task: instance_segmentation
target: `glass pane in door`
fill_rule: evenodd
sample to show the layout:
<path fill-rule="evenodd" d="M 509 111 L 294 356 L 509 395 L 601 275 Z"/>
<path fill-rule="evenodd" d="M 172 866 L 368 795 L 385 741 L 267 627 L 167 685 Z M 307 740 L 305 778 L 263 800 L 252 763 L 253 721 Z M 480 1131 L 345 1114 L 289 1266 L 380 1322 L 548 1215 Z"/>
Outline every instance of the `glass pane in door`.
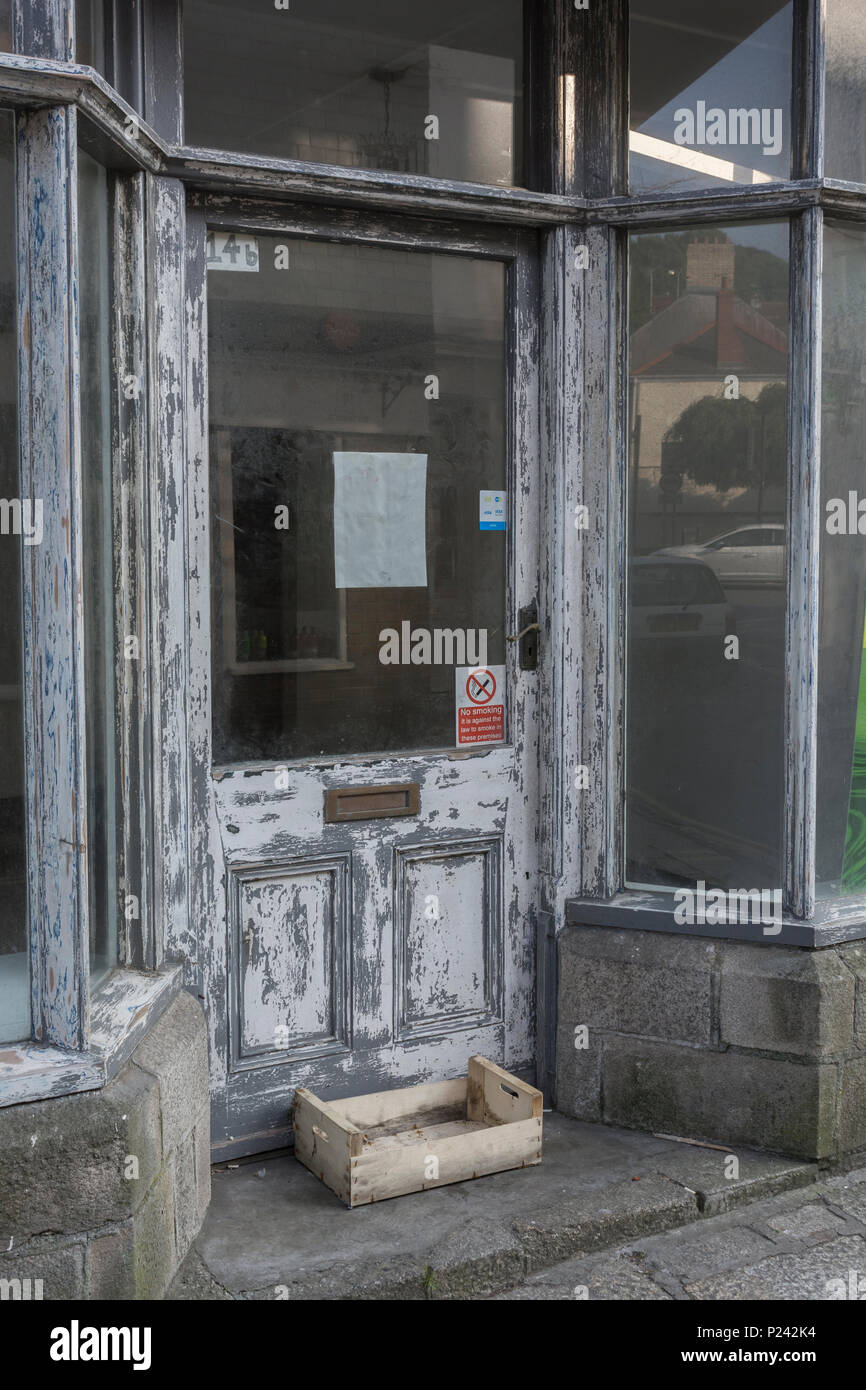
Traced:
<path fill-rule="evenodd" d="M 209 369 L 214 760 L 221 763 L 452 746 L 455 738 L 457 669 L 504 665 L 507 469 L 505 303 L 506 267 L 497 261 L 375 247 L 212 232 L 208 239 Z"/>

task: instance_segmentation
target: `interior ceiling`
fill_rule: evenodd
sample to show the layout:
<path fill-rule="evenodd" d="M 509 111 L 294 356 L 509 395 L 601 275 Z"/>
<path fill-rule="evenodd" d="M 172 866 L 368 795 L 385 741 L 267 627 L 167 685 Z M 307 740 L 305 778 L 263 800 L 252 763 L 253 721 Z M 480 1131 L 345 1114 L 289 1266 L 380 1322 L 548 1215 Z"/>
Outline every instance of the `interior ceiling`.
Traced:
<path fill-rule="evenodd" d="M 354 0 L 293 0 L 290 11 L 276 13 L 267 4 L 262 14 L 241 14 L 236 0 L 184 0 L 184 23 L 188 33 L 192 30 L 198 39 L 208 39 L 216 46 L 250 24 L 269 22 L 275 35 L 280 23 L 297 34 L 300 29 L 342 30 L 357 31 L 360 37 L 373 35 L 392 42 L 440 45 L 473 52 L 513 57 L 521 50 L 523 25 L 523 0 L 487 0 L 471 5 L 464 0 L 437 0 L 433 6 L 405 0 L 382 0 L 361 4 Z"/>
<path fill-rule="evenodd" d="M 723 5 L 696 4 L 694 0 L 633 0 L 630 9 L 630 34 L 633 59 L 630 81 L 632 126 L 637 127 L 695 81 L 771 19 L 789 6 L 779 0 L 726 0 Z"/>

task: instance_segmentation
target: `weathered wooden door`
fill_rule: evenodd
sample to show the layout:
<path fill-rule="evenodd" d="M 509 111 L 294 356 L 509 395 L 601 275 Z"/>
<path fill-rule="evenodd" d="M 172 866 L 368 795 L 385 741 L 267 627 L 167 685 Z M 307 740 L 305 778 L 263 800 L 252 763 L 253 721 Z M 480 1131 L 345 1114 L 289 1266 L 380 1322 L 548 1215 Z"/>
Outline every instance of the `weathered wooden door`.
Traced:
<path fill-rule="evenodd" d="M 514 635 L 531 618 L 537 583 L 537 316 L 535 242 L 515 235 L 306 213 L 254 219 L 204 205 L 189 215 L 188 322 L 192 427 L 189 474 L 194 903 L 200 937 L 201 989 L 211 1028 L 215 1151 L 221 1155 L 262 1150 L 287 1142 L 292 1094 L 299 1085 L 333 1097 L 460 1075 L 476 1051 L 532 1079 L 534 1067 L 534 928 L 537 760 L 536 674 Z"/>

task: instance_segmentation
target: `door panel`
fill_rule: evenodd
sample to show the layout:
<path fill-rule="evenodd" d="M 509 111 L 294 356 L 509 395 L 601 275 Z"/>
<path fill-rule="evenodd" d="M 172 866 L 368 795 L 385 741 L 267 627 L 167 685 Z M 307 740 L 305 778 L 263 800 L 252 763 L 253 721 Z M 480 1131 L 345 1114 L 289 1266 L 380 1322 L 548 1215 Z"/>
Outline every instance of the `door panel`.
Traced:
<path fill-rule="evenodd" d="M 346 989 L 348 939 L 348 856 L 338 860 L 306 861 L 264 869 L 233 870 L 230 929 L 234 946 L 233 973 L 238 982 L 236 1059 L 242 1061 L 281 1052 L 295 1058 L 314 1052 L 348 1050 L 348 1015 Z"/>
<path fill-rule="evenodd" d="M 220 1156 L 275 1148 L 290 1139 L 289 1110 L 298 1085 L 335 1097 L 461 1075 L 476 1051 L 530 1077 L 534 1074 L 534 973 L 537 799 L 536 674 L 519 670 L 513 634 L 518 610 L 536 598 L 537 520 L 536 245 L 515 235 L 511 250 L 451 253 L 428 246 L 398 252 L 374 245 L 243 234 L 244 275 L 206 268 L 207 225 L 190 217 L 190 321 L 209 348 L 209 391 L 201 403 L 201 461 L 192 468 L 193 594 L 202 569 L 210 572 L 209 642 L 195 644 L 193 688 L 204 691 L 191 716 L 197 815 L 193 844 L 213 886 L 199 913 L 202 990 L 211 1031 L 214 1149 Z M 466 699 L 466 667 L 494 668 L 506 733 L 500 742 L 455 748 L 458 692 Z M 418 796 L 375 796 L 367 809 L 402 806 L 405 812 L 352 821 L 335 818 L 329 792 L 412 786 Z M 508 509 L 507 530 L 484 530 L 480 496 L 485 491 Z M 270 269 L 281 259 L 297 274 L 292 285 Z M 225 265 L 228 230 L 215 244 Z"/>
<path fill-rule="evenodd" d="M 502 837 L 485 840 L 422 846 L 396 851 L 395 880 L 395 959 L 396 1002 L 395 1035 L 401 1039 L 499 1021 L 503 1018 L 501 990 L 503 931 L 501 908 Z"/>

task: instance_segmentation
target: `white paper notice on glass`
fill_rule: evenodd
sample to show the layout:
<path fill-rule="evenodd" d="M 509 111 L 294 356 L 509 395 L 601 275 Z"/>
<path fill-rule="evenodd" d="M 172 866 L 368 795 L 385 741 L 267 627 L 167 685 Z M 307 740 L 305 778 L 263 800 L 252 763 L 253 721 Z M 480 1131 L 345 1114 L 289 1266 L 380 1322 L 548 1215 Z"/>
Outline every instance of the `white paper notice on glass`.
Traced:
<path fill-rule="evenodd" d="M 336 588 L 426 587 L 426 488 L 427 454 L 413 453 L 334 452 L 334 539 Z"/>

